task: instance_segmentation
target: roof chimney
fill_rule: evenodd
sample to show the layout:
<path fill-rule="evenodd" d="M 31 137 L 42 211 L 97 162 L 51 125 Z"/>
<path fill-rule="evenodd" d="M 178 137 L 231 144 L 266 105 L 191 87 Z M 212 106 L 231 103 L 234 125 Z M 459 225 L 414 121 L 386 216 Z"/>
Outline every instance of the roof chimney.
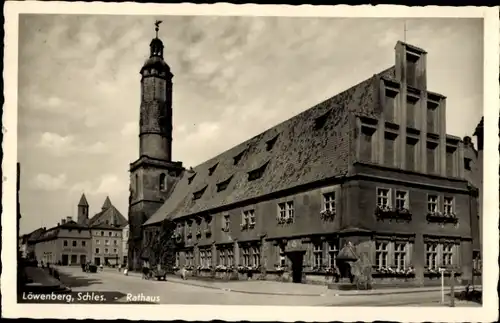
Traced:
<path fill-rule="evenodd" d="M 66 221 L 67 222 L 68 222 L 72 221 L 72 217 L 71 216 L 67 216 Z"/>
<path fill-rule="evenodd" d="M 63 218 L 61 221 L 61 223 L 63 226 L 66 222 L 66 219 Z"/>

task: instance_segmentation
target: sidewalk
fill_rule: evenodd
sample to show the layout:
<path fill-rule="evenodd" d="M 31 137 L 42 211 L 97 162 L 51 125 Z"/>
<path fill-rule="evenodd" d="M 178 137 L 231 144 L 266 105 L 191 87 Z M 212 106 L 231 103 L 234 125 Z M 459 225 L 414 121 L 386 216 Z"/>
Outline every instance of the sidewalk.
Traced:
<path fill-rule="evenodd" d="M 63 291 L 68 291 L 69 289 L 63 285 L 60 281 L 50 275 L 48 271 L 42 268 L 36 267 L 26 267 L 25 272 L 30 282 L 25 285 L 25 290 L 33 292 L 40 292 Z"/>
<path fill-rule="evenodd" d="M 351 291 L 331 290 L 325 285 L 298 284 L 269 281 L 230 281 L 226 282 L 214 281 L 205 281 L 193 279 L 182 280 L 180 277 L 170 275 L 166 277 L 168 282 L 177 283 L 200 287 L 247 294 L 304 296 L 324 296 L 328 295 L 341 296 L 375 295 L 398 294 L 404 294 L 424 292 L 438 292 L 442 290 L 440 286 L 421 287 L 405 288 L 387 288 L 362 291 L 353 290 Z M 135 272 L 129 272 L 128 276 L 141 278 L 143 274 Z M 455 286 L 455 293 L 466 289 L 462 286 Z M 123 275 L 123 273 L 119 273 L 116 269 L 112 271 L 106 269 L 103 271 Z M 450 287 L 445 287 L 446 292 L 450 291 Z"/>

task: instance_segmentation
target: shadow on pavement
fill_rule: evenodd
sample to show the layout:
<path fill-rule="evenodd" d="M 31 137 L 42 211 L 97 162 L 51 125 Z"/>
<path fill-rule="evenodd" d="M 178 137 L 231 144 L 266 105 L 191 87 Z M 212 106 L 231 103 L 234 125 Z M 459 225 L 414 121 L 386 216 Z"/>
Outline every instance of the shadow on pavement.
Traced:
<path fill-rule="evenodd" d="M 474 290 L 473 290 L 466 292 L 468 291 L 455 292 L 455 298 L 462 301 L 468 301 L 480 304 L 482 304 L 482 291 Z M 450 295 L 452 294 L 447 294 Z"/>
<path fill-rule="evenodd" d="M 102 284 L 102 282 L 98 279 L 89 278 L 82 275 L 82 276 L 73 275 L 60 271 L 59 272 L 59 280 L 65 285 L 71 288 L 81 287 L 94 286 L 92 285 Z"/>

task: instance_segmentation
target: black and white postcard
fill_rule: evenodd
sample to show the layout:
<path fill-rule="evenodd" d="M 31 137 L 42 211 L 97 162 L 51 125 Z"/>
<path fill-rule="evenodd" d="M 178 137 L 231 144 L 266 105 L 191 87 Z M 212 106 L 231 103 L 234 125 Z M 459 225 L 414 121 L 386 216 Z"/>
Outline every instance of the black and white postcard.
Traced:
<path fill-rule="evenodd" d="M 57 318 L 320 321 L 492 321 L 498 314 L 498 215 L 499 33 L 498 8 L 301 6 L 120 4 L 116 3 L 11 2 L 6 4 L 5 97 L 3 128 L 2 306 L 6 317 Z"/>

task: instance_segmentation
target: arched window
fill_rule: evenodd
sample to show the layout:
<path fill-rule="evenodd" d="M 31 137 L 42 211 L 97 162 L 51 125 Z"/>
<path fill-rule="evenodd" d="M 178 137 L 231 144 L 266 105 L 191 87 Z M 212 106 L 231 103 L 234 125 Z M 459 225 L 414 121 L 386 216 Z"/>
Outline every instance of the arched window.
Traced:
<path fill-rule="evenodd" d="M 135 194 L 139 193 L 138 192 L 139 182 L 139 178 L 137 173 L 135 176 Z"/>
<path fill-rule="evenodd" d="M 167 186 L 166 180 L 166 176 L 163 172 L 161 175 L 160 173 L 159 181 L 159 185 L 160 191 L 162 191 L 166 190 Z"/>

